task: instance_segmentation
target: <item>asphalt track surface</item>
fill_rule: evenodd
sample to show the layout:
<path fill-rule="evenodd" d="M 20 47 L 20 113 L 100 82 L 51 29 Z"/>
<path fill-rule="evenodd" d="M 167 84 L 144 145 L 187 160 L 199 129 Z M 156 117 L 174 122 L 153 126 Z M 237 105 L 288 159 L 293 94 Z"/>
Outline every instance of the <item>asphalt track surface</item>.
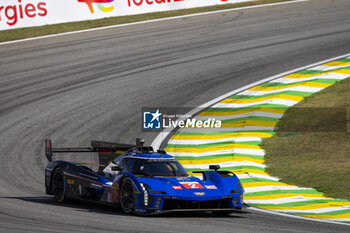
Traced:
<path fill-rule="evenodd" d="M 56 204 L 52 198 L 44 194 L 44 169 L 47 162 L 43 152 L 43 140 L 50 137 L 56 146 L 88 146 L 91 139 L 97 139 L 133 143 L 136 137 L 143 136 L 150 144 L 156 135 L 141 132 L 141 107 L 195 107 L 227 92 L 264 78 L 315 62 L 350 52 L 350 0 L 315 0 L 307 2 L 237 11 L 151 23 L 4 45 L 0 46 L 0 231 L 7 232 L 217 232 L 350 232 L 350 227 L 302 220 L 252 211 L 246 214 L 236 214 L 223 218 L 218 218 L 208 214 L 174 214 L 156 217 L 127 216 L 113 208 L 90 204 Z M 93 155 L 79 156 L 73 160 L 94 161 Z M 65 155 L 59 159 L 71 159 L 71 155 Z"/>

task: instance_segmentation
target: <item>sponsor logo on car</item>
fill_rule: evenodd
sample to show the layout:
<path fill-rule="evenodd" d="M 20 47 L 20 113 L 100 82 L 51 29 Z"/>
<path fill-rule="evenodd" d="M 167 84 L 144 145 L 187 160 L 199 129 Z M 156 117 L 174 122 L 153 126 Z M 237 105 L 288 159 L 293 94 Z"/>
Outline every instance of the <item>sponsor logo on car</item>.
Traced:
<path fill-rule="evenodd" d="M 204 196 L 205 194 L 205 192 L 194 192 L 195 195 L 200 196 Z"/>
<path fill-rule="evenodd" d="M 172 188 L 176 190 L 179 190 L 184 189 L 180 186 L 172 186 Z"/>
<path fill-rule="evenodd" d="M 214 185 L 205 185 L 205 188 L 208 189 L 216 189 L 218 188 Z"/>

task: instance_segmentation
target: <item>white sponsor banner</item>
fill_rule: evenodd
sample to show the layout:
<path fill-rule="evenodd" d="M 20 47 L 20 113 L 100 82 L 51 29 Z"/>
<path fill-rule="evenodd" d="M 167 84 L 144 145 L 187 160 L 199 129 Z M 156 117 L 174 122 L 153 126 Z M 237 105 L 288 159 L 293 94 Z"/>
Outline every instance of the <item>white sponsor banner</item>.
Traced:
<path fill-rule="evenodd" d="M 0 0 L 0 30 L 5 30 L 9 29 L 45 25 L 50 24 L 97 19 L 115 16 L 121 16 L 173 10 L 199 7 L 223 4 L 252 1 L 250 0 Z"/>

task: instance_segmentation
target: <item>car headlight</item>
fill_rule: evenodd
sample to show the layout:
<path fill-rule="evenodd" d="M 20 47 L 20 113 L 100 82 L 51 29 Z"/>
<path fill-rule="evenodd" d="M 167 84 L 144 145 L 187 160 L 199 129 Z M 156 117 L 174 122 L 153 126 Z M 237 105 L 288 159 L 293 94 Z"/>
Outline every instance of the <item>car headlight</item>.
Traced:
<path fill-rule="evenodd" d="M 140 187 L 141 186 L 144 198 L 143 197 L 144 203 L 145 204 L 143 205 L 148 206 L 149 196 L 148 189 L 150 188 L 147 184 L 143 183 L 140 183 Z"/>

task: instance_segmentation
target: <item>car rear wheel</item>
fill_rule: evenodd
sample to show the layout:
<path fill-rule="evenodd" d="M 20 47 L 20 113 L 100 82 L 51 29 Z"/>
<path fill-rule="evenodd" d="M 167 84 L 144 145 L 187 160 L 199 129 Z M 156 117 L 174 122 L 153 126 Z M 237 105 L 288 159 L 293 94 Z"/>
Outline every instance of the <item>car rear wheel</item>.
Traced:
<path fill-rule="evenodd" d="M 121 207 L 124 213 L 129 214 L 133 213 L 135 208 L 135 194 L 134 187 L 133 183 L 130 178 L 127 178 L 122 181 L 122 182 L 120 190 L 120 201 Z"/>
<path fill-rule="evenodd" d="M 66 189 L 65 181 L 63 175 L 63 173 L 60 167 L 58 167 L 54 172 L 52 182 L 52 188 L 54 196 L 58 203 L 59 202 L 64 202 L 66 199 L 65 193 Z"/>

